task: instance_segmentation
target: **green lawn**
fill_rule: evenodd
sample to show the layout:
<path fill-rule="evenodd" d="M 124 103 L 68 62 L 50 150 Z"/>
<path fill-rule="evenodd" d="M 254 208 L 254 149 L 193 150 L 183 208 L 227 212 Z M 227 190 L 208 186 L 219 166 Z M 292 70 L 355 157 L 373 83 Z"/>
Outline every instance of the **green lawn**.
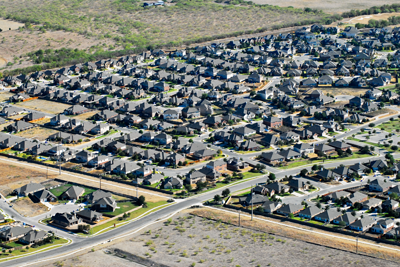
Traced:
<path fill-rule="evenodd" d="M 400 130 L 400 123 L 398 119 L 394 119 L 393 121 L 384 122 L 384 123 L 377 125 L 373 128 L 377 128 L 381 129 L 382 127 L 388 132 L 392 132 L 394 130 Z"/>
<path fill-rule="evenodd" d="M 20 247 L 24 245 L 19 243 L 18 243 L 14 241 L 14 242 L 7 243 L 6 245 L 13 248 Z"/>
<path fill-rule="evenodd" d="M 58 198 L 60 196 L 72 186 L 71 184 L 67 184 L 63 185 L 59 187 L 48 190 Z"/>
<path fill-rule="evenodd" d="M 96 137 L 96 139 L 98 139 L 108 136 L 112 135 L 120 131 L 117 131 L 119 130 L 113 129 L 111 130 L 110 130 L 108 134 L 106 134 Z"/>
<path fill-rule="evenodd" d="M 47 250 L 54 249 L 49 247 L 56 246 L 58 247 L 69 242 L 68 240 L 60 238 L 61 239 L 55 239 L 53 243 L 49 243 L 38 247 L 36 248 L 32 248 L 21 250 L 16 250 L 12 251 L 12 253 L 8 255 L 2 254 L 0 254 L 0 261 L 6 261 L 8 257 L 9 258 L 17 256 L 23 256 L 28 253 L 31 253 L 36 251 L 41 250 L 40 252 L 42 252 L 48 248 Z"/>
<path fill-rule="evenodd" d="M 59 197 L 73 185 L 71 184 L 66 184 L 59 187 L 48 190 L 52 193 L 57 197 Z M 84 192 L 83 196 L 85 196 L 97 190 L 97 189 L 90 188 L 84 187 L 79 185 L 79 187 L 80 187 L 84 188 L 85 192 Z"/>
<path fill-rule="evenodd" d="M 261 173 L 247 172 L 244 172 L 243 175 L 244 175 L 243 179 L 246 179 L 255 177 L 260 176 L 265 174 Z"/>
<path fill-rule="evenodd" d="M 121 214 L 125 213 L 139 206 L 136 206 L 138 205 L 132 203 L 131 201 L 126 201 L 128 202 L 121 202 L 117 203 L 117 207 L 119 207 L 120 208 L 116 208 L 114 212 L 103 212 L 104 215 L 109 216 L 117 216 Z"/>
<path fill-rule="evenodd" d="M 148 202 L 147 204 L 147 208 L 141 208 L 130 213 L 130 215 L 127 219 L 127 221 L 135 218 L 154 208 L 167 204 L 167 202 L 165 201 L 162 201 L 158 202 Z M 91 234 L 94 234 L 104 229 L 119 223 L 121 222 L 118 218 L 98 226 L 94 226 L 90 231 Z M 88 236 L 85 234 L 79 234 L 81 235 Z"/>
<path fill-rule="evenodd" d="M 373 155 L 365 154 L 353 153 L 353 155 L 346 157 L 341 157 L 343 158 L 337 157 L 335 157 L 328 159 L 327 158 L 324 162 L 322 159 L 310 160 L 301 160 L 292 162 L 287 165 L 288 166 L 279 167 L 279 169 L 289 169 L 299 167 L 306 165 L 312 164 L 323 163 L 333 162 L 338 161 L 336 160 L 343 161 L 353 159 L 363 158 L 367 157 L 371 157 Z"/>

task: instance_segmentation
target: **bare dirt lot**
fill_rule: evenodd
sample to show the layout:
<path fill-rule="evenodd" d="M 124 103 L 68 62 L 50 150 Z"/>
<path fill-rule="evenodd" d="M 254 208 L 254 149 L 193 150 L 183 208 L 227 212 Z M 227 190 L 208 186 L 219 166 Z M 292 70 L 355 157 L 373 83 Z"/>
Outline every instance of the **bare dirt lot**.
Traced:
<path fill-rule="evenodd" d="M 0 95 L 0 102 L 8 101 L 10 97 L 14 95 L 15 94 L 8 92 L 10 91 L 3 91 L 5 92 L 1 92 Z"/>
<path fill-rule="evenodd" d="M 5 196 L 12 192 L 13 190 L 31 182 L 39 183 L 45 181 L 46 181 L 46 170 L 26 168 L 26 167 L 20 165 L 2 161 L 3 157 L 0 157 L 0 171 L 1 175 L 0 184 L 0 193 Z M 49 174 L 49 178 L 51 177 Z"/>
<path fill-rule="evenodd" d="M 368 15 L 355 17 L 347 20 L 344 20 L 343 23 L 350 23 L 355 24 L 357 23 L 368 24 L 369 20 L 373 19 L 378 20 L 386 20 L 390 17 L 395 16 L 399 16 L 400 14 L 400 13 L 384 13 L 386 14 L 382 14 Z"/>
<path fill-rule="evenodd" d="M 311 92 L 315 90 L 319 90 L 323 92 L 326 96 L 329 92 L 330 95 L 336 96 L 341 95 L 345 95 L 360 96 L 360 94 L 364 95 L 366 91 L 370 90 L 369 89 L 359 88 L 361 89 L 348 87 L 340 88 L 333 87 L 328 88 L 318 87 L 319 88 L 314 88 L 310 90 L 307 91 L 306 94 L 310 94 Z"/>
<path fill-rule="evenodd" d="M 0 28 L 2 31 L 3 32 L 11 30 L 15 30 L 19 28 L 19 27 L 23 27 L 24 25 L 25 24 L 9 20 L 1 19 L 0 20 Z"/>
<path fill-rule="evenodd" d="M 35 110 L 41 112 L 52 114 L 57 114 L 61 113 L 67 108 L 71 106 L 71 105 L 56 102 L 39 99 L 35 99 L 35 100 L 17 103 L 14 105 L 29 109 Z"/>
<path fill-rule="evenodd" d="M 95 248 L 95 252 L 84 251 L 84 255 L 76 255 L 65 260 L 43 266 L 120 266 L 137 266 L 130 259 L 141 263 L 146 266 L 152 266 L 152 264 L 159 266 L 242 266 L 308 266 L 398 266 L 398 264 L 389 261 L 358 255 L 353 253 L 317 245 L 290 238 L 283 237 L 269 232 L 233 226 L 222 222 L 190 215 L 186 213 L 182 213 L 171 219 L 171 223 L 156 224 L 129 239 L 107 247 Z"/>
<path fill-rule="evenodd" d="M 13 202 L 12 201 L 13 207 L 17 212 L 26 217 L 32 217 L 48 212 L 49 210 L 44 204 L 40 203 L 36 203 L 32 202 L 32 200 L 27 197 L 26 198 L 20 199 Z"/>
<path fill-rule="evenodd" d="M 48 137 L 49 136 L 58 132 L 58 131 L 41 127 L 36 127 L 16 134 L 15 135 L 27 138 L 36 139 L 40 141 L 43 141 L 47 139 Z"/>
<path fill-rule="evenodd" d="M 365 9 L 369 8 L 373 6 L 381 6 L 387 4 L 387 5 L 398 3 L 398 0 L 350 0 L 346 1 L 328 0 L 324 1 L 318 0 L 285 0 L 277 2 L 270 0 L 253 0 L 254 3 L 261 4 L 266 4 L 283 6 L 285 7 L 292 6 L 296 8 L 302 8 L 306 7 L 323 10 L 327 13 L 341 13 L 349 11 L 353 9 Z"/>
<path fill-rule="evenodd" d="M 74 119 L 85 120 L 88 118 L 89 118 L 98 113 L 100 112 L 97 110 L 95 111 L 93 111 L 85 113 L 75 116 L 74 115 Z"/>

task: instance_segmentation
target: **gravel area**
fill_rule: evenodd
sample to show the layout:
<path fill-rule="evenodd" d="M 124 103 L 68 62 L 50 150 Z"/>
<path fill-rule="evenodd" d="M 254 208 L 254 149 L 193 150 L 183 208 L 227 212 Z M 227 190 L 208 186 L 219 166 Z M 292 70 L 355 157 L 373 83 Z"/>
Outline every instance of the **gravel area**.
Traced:
<path fill-rule="evenodd" d="M 397 263 L 356 254 L 279 236 L 259 231 L 237 227 L 216 221 L 185 214 L 182 214 L 165 223 L 154 225 L 128 240 L 117 243 L 105 248 L 97 249 L 93 252 L 89 251 L 84 255 L 76 256 L 60 262 L 50 264 L 45 266 L 136 266 L 134 262 L 128 260 L 141 258 L 140 263 L 146 266 L 275 266 L 283 267 L 302 266 L 310 267 L 329 266 L 398 266 Z"/>

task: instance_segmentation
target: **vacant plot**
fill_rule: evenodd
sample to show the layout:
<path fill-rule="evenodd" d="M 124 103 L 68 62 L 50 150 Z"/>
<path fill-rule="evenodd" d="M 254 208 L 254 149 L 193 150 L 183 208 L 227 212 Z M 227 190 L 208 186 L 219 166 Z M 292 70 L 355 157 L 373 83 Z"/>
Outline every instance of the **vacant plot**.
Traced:
<path fill-rule="evenodd" d="M 11 30 L 15 30 L 19 28 L 24 26 L 24 24 L 9 20 L 0 19 L 0 28 L 2 31 L 3 32 Z"/>
<path fill-rule="evenodd" d="M 14 105 L 29 109 L 50 114 L 57 114 L 61 113 L 66 109 L 70 107 L 71 105 L 56 102 L 43 100 L 41 99 L 30 100 L 32 101 L 21 102 Z"/>
<path fill-rule="evenodd" d="M 93 116 L 98 113 L 100 112 L 98 110 L 94 110 L 96 111 L 93 111 L 85 113 L 75 116 L 74 115 L 74 119 L 85 120 Z"/>
<path fill-rule="evenodd" d="M 27 138 L 36 139 L 40 141 L 42 141 L 46 140 L 49 136 L 58 132 L 59 131 L 51 129 L 40 127 L 36 127 L 16 134 L 15 135 Z"/>
<path fill-rule="evenodd" d="M 263 225 L 267 227 L 267 231 L 238 227 L 220 222 L 183 213 L 179 216 L 174 217 L 166 223 L 154 225 L 144 230 L 130 239 L 107 247 L 110 254 L 106 254 L 102 251 L 90 252 L 84 251 L 85 255 L 75 256 L 63 261 L 43 266 L 110 266 L 135 266 L 134 261 L 146 266 L 151 266 L 159 264 L 163 266 L 283 266 L 305 266 L 398 266 L 398 263 L 368 257 L 344 251 L 308 243 L 298 240 L 284 237 L 271 233 L 268 225 Z"/>
<path fill-rule="evenodd" d="M 359 9 L 361 10 L 369 8 L 373 6 L 379 6 L 389 4 L 396 4 L 399 2 L 396 0 L 354 0 L 342 1 L 328 0 L 324 1 L 316 0 L 285 0 L 277 2 L 270 0 L 252 0 L 252 2 L 259 4 L 266 4 L 284 6 L 292 6 L 296 8 L 302 8 L 307 7 L 322 10 L 328 13 L 340 13 L 347 12 L 353 9 Z"/>
<path fill-rule="evenodd" d="M 27 197 L 26 198 L 20 199 L 13 202 L 13 207 L 17 212 L 26 217 L 33 217 L 48 212 L 49 210 L 45 205 L 39 202 L 40 203 L 35 203 Z"/>
<path fill-rule="evenodd" d="M 33 29 L 29 31 L 18 31 L 14 30 L 1 33 L 2 39 L 0 54 L 0 60 L 3 56 L 5 63 L 10 62 L 12 65 L 7 66 L 7 69 L 23 68 L 34 64 L 28 60 L 24 56 L 26 53 L 40 49 L 57 49 L 64 48 L 90 49 L 95 43 L 100 44 L 99 38 L 86 36 L 77 33 L 61 31 L 48 31 L 44 33 Z M 106 48 L 110 46 L 115 46 L 115 41 L 104 39 L 101 42 L 101 47 Z M 0 68 L 1 67 L 1 60 L 0 63 Z"/>
<path fill-rule="evenodd" d="M 38 183 L 42 182 L 46 180 L 46 170 L 34 169 L 27 168 L 21 165 L 2 162 L 0 157 L 0 171 L 1 175 L 0 184 L 0 193 L 5 196 L 11 193 L 15 189 L 20 187 L 28 183 L 33 182 Z M 49 178 L 53 176 L 49 176 Z"/>
<path fill-rule="evenodd" d="M 9 100 L 10 97 L 14 95 L 15 94 L 8 92 L 10 91 L 4 91 L 6 92 L 1 92 L 0 95 L 0 102 L 4 102 Z"/>
<path fill-rule="evenodd" d="M 373 19 L 376 20 L 386 20 L 390 17 L 395 16 L 399 16 L 400 14 L 400 13 L 386 13 L 384 14 L 379 14 L 360 16 L 356 17 L 348 19 L 349 20 L 344 20 L 344 23 L 349 24 L 355 24 L 357 23 L 368 24 L 369 20 Z"/>
<path fill-rule="evenodd" d="M 338 88 L 334 87 L 327 88 L 319 87 L 317 89 L 321 91 L 326 95 L 329 94 L 335 96 L 349 95 L 356 96 L 364 95 L 366 91 L 370 90 L 368 89 L 367 89 L 359 88 L 361 89 L 349 87 Z M 309 94 L 315 90 L 317 90 L 315 88 L 307 91 L 306 94 Z"/>

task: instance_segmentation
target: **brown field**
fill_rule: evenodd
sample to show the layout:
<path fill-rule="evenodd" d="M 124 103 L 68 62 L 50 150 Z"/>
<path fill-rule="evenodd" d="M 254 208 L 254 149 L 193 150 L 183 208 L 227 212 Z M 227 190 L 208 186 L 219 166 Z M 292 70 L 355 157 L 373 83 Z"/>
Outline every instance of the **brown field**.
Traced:
<path fill-rule="evenodd" d="M 20 165 L 16 160 L 15 164 L 3 161 L 3 157 L 0 157 L 0 171 L 1 175 L 0 184 L 0 193 L 5 196 L 11 193 L 13 190 L 31 182 L 39 183 L 45 181 L 46 181 L 46 170 L 39 169 L 35 168 L 28 168 L 25 166 Z M 54 176 L 49 175 L 49 178 L 52 178 Z"/>
<path fill-rule="evenodd" d="M 13 121 L 9 121 L 5 123 L 0 125 L 0 131 L 6 130 L 4 129 L 9 125 L 13 123 Z"/>
<path fill-rule="evenodd" d="M 225 222 L 230 221 L 235 222 L 228 216 L 218 216 L 222 221 L 209 220 L 215 218 L 214 214 L 207 213 L 200 216 L 192 216 L 185 211 L 171 218 L 171 224 L 160 223 L 154 224 L 124 240 L 119 240 L 96 247 L 92 250 L 85 250 L 76 255 L 71 256 L 66 259 L 51 263 L 40 265 L 45 267 L 56 266 L 94 266 L 98 267 L 115 266 L 137 266 L 137 262 L 144 266 L 222 266 L 278 266 L 285 267 L 356 266 L 364 267 L 369 266 L 385 266 L 390 267 L 398 266 L 398 263 L 351 253 L 354 249 L 354 244 L 347 250 L 332 248 L 340 243 L 333 240 L 324 240 L 330 242 L 329 247 L 319 245 L 314 242 L 303 242 L 302 237 L 312 239 L 315 235 L 305 236 L 287 237 L 272 226 L 265 223 L 261 225 L 255 220 L 251 225 L 249 220 L 243 220 L 244 227 L 238 227 Z"/>
<path fill-rule="evenodd" d="M 74 119 L 85 120 L 88 118 L 89 118 L 98 113 L 100 112 L 98 110 L 94 110 L 96 111 L 93 111 L 85 113 L 75 116 L 74 115 Z"/>
<path fill-rule="evenodd" d="M 311 92 L 315 90 L 319 90 L 323 92 L 325 95 L 329 93 L 330 94 L 334 96 L 343 95 L 349 95 L 356 96 L 360 96 L 360 94 L 366 94 L 364 93 L 370 89 L 359 88 L 361 89 L 348 87 L 340 88 L 333 87 L 328 88 L 318 87 L 319 88 L 314 88 L 310 90 L 307 91 L 306 94 L 310 94 Z"/>
<path fill-rule="evenodd" d="M 27 197 L 22 199 L 17 200 L 14 202 L 12 202 L 13 206 L 14 209 L 23 216 L 28 217 L 32 217 L 48 212 L 49 210 L 44 204 L 40 203 L 35 203 Z"/>
<path fill-rule="evenodd" d="M 58 132 L 57 130 L 49 129 L 41 127 L 36 127 L 16 134 L 15 135 L 27 138 L 36 139 L 40 141 L 42 141 L 46 140 L 49 136 Z"/>
<path fill-rule="evenodd" d="M 373 19 L 378 20 L 386 20 L 390 17 L 395 16 L 399 16 L 400 14 L 400 13 L 386 13 L 382 14 L 368 15 L 356 17 L 344 20 L 343 19 L 343 23 L 345 23 L 349 24 L 349 23 L 353 24 L 360 23 L 364 24 L 368 24 L 369 20 Z"/>
<path fill-rule="evenodd" d="M 113 40 L 107 39 L 100 40 L 96 38 L 84 36 L 77 33 L 61 31 L 48 31 L 45 33 L 38 31 L 22 31 L 13 30 L 9 31 L 3 32 L 1 34 L 3 41 L 0 45 L 0 59 L 3 58 L 8 62 L 13 62 L 12 66 L 7 67 L 7 69 L 11 69 L 22 68 L 33 65 L 32 62 L 28 61 L 26 57 L 19 58 L 29 52 L 41 49 L 52 49 L 69 48 L 88 49 L 95 44 L 104 44 L 105 46 L 114 45 L 115 43 Z"/>
<path fill-rule="evenodd" d="M 3 91 L 5 92 L 1 92 L 0 95 L 0 102 L 4 102 L 9 100 L 10 97 L 14 95 L 15 94 L 8 92 L 10 91 Z M 1 68 L 1 64 L 0 66 Z"/>
<path fill-rule="evenodd" d="M 51 120 L 51 118 L 47 118 L 43 119 L 39 121 L 35 122 L 35 124 L 42 125 L 44 125 L 50 122 Z"/>
<path fill-rule="evenodd" d="M 278 3 L 272 0 L 251 0 L 255 3 L 260 4 L 264 4 L 277 5 L 285 7 L 292 6 L 296 8 L 302 8 L 307 7 L 322 10 L 327 13 L 341 13 L 349 11 L 353 9 L 360 9 L 360 10 L 369 8 L 373 6 L 381 6 L 387 4 L 395 4 L 399 2 L 396 0 L 354 0 L 342 1 L 328 0 L 324 1 L 318 0 L 287 0 L 279 1 Z"/>
<path fill-rule="evenodd" d="M 59 172 L 58 168 L 49 168 L 49 178 L 55 178 L 73 183 L 85 185 L 96 188 L 100 186 L 100 181 L 98 178 L 71 173 L 63 171 L 61 175 L 58 174 Z M 19 174 L 21 168 L 22 172 L 28 174 L 27 176 L 22 176 L 25 178 L 17 177 L 21 180 L 27 181 L 25 179 L 28 175 L 30 178 L 35 177 L 32 173 L 43 173 L 44 181 L 46 174 L 46 167 L 31 163 L 20 162 L 16 160 L 11 159 L 7 159 L 7 163 L 4 163 L 4 167 L 10 164 L 14 166 L 18 172 L 17 173 Z M 116 182 L 103 180 L 102 183 L 102 189 L 107 191 L 125 194 L 129 196 L 136 197 L 136 187 Z M 151 202 L 165 201 L 171 197 L 166 194 L 145 189 L 139 188 L 139 195 L 142 195 L 146 197 L 146 201 Z M 15 186 L 13 189 L 17 188 L 27 183 L 20 183 L 20 186 Z M 0 181 L 0 193 L 2 183 Z M 22 163 L 24 167 L 20 167 Z M 7 186 L 7 182 L 3 184 Z M 2 159 L 0 156 L 0 163 Z"/>
<path fill-rule="evenodd" d="M 102 0 L 84 0 L 77 2 L 46 0 L 0 0 L 3 16 L 8 16 L 21 21 L 28 17 L 32 21 L 37 21 L 39 25 L 33 25 L 26 30 L 15 30 L 2 33 L 5 39 L 0 45 L 0 56 L 14 64 L 6 69 L 14 69 L 32 65 L 28 58 L 23 56 L 29 52 L 43 49 L 76 48 L 91 52 L 98 50 L 120 50 L 125 47 L 133 47 L 138 44 L 143 47 L 174 42 L 174 46 L 180 46 L 185 41 L 197 40 L 206 37 L 221 35 L 239 31 L 254 30 L 284 23 L 295 23 L 313 18 L 317 19 L 326 15 L 301 12 L 290 9 L 277 9 L 273 7 L 260 7 L 220 4 L 209 1 L 193 2 L 189 5 L 184 4 L 180 5 L 169 4 L 164 7 L 143 9 L 140 2 L 136 3 L 128 1 Z M 38 31 L 43 23 L 47 23 L 57 29 L 67 29 L 69 32 L 48 29 L 44 32 Z M 55 9 L 62 10 L 59 14 Z"/>
<path fill-rule="evenodd" d="M 17 103 L 14 105 L 29 109 L 35 110 L 41 112 L 52 114 L 57 114 L 61 113 L 67 108 L 71 106 L 71 105 L 56 102 L 43 100 L 41 99 L 36 99 L 34 100 Z"/>

